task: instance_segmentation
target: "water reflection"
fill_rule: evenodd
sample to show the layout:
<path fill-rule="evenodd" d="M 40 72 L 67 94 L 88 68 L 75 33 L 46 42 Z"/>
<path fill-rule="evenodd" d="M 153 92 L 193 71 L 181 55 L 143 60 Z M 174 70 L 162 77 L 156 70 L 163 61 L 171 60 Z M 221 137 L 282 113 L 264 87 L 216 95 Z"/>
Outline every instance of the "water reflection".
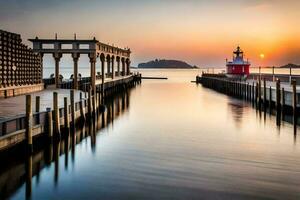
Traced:
<path fill-rule="evenodd" d="M 108 103 L 105 114 L 98 115 L 94 125 L 88 124 L 76 129 L 76 134 L 71 134 L 60 142 L 58 167 L 56 169 L 57 151 L 57 141 L 46 145 L 32 155 L 32 166 L 31 197 L 35 199 L 97 199 L 101 198 L 110 199 L 261 199 L 300 199 L 300 178 L 299 174 L 300 156 L 299 141 L 295 140 L 292 124 L 282 123 L 279 130 L 276 125 L 276 116 L 272 115 L 265 118 L 264 113 L 252 108 L 249 104 L 241 101 L 190 83 L 166 83 L 150 81 L 144 81 L 142 88 L 138 88 L 122 95 L 113 101 L 113 105 Z M 28 157 L 24 157 L 1 166 L 0 181 L 0 192 L 1 198 L 24 199 L 26 195 L 26 182 L 26 171 L 25 167 Z M 58 173 L 56 189 L 54 184 L 55 169 Z M 34 181 L 39 175 L 39 181 Z"/>
<path fill-rule="evenodd" d="M 244 112 L 246 112 L 243 110 L 248 108 L 244 106 L 246 105 L 241 104 L 243 103 L 242 102 L 236 101 L 232 100 L 234 101 L 229 101 L 227 105 L 228 105 L 230 113 L 233 118 L 237 128 L 239 128 L 240 127 L 242 123 L 243 117 Z"/>
<path fill-rule="evenodd" d="M 18 149 L 2 154 L 0 158 L 2 160 L 6 160 L 6 162 L 1 163 L 0 174 L 0 199 L 7 199 L 25 183 L 25 199 L 31 199 L 32 193 L 32 177 L 36 177 L 36 185 L 39 185 L 39 181 L 41 177 L 40 171 L 46 167 L 50 167 L 53 163 L 54 167 L 53 181 L 56 188 L 59 187 L 60 166 L 61 156 L 64 155 L 64 170 L 69 171 L 69 153 L 71 153 L 71 160 L 73 167 L 75 162 L 76 145 L 80 144 L 85 139 L 90 137 L 90 146 L 93 154 L 94 152 L 95 154 L 97 141 L 96 140 L 96 136 L 99 129 L 105 128 L 117 118 L 128 110 L 129 102 L 130 100 L 128 91 L 124 93 L 114 96 L 106 100 L 106 111 L 96 116 L 95 115 L 95 120 L 90 120 L 77 129 L 73 128 L 74 134 L 71 133 L 66 135 L 62 140 L 56 141 L 45 141 L 41 148 L 37 149 L 32 155 L 26 155 L 22 158 L 23 153 Z M 113 111 L 116 104 L 117 106 L 117 112 Z M 16 162 L 15 158 L 20 157 Z M 122 102 L 122 111 L 121 106 L 120 102 Z M 17 156 L 10 156 L 12 155 L 19 155 Z"/>

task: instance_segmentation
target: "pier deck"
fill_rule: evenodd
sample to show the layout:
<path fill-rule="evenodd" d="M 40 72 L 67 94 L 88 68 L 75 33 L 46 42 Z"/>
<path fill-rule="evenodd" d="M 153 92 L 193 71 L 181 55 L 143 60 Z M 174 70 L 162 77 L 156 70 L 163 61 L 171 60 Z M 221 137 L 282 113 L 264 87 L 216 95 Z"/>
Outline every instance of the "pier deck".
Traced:
<path fill-rule="evenodd" d="M 53 86 L 49 86 L 47 89 L 37 92 L 31 93 L 32 97 L 32 103 L 34 106 L 36 102 L 36 96 L 40 96 L 40 110 L 41 112 L 46 111 L 46 108 L 50 108 L 53 109 L 53 92 L 57 92 L 60 98 L 59 99 L 58 104 L 60 108 L 63 107 L 64 103 L 64 97 L 68 97 L 69 100 L 70 98 L 70 89 L 56 89 L 54 84 Z M 0 101 L 0 122 L 6 119 L 20 115 L 24 115 L 25 113 L 25 101 L 26 95 L 21 95 L 19 96 L 7 98 L 1 98 Z M 110 84 L 118 81 L 127 79 L 128 78 L 132 76 L 130 75 L 126 76 L 122 76 L 114 78 L 115 79 L 107 78 L 105 80 L 105 84 Z M 80 90 L 74 90 L 75 92 L 74 94 L 75 102 L 79 102 L 79 96 Z M 97 79 L 96 84 L 97 85 L 101 85 L 102 81 Z M 34 108 L 33 110 L 33 114 L 35 112 Z"/>

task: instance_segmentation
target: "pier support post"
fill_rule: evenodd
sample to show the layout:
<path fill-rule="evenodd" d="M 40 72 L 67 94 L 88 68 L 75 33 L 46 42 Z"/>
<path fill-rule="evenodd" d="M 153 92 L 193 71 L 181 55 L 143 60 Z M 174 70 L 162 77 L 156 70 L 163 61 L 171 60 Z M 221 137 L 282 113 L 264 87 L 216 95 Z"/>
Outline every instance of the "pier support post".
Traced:
<path fill-rule="evenodd" d="M 272 88 L 270 85 L 269 90 L 269 112 L 271 115 L 272 111 Z"/>
<path fill-rule="evenodd" d="M 255 94 L 255 90 L 256 92 L 255 87 L 255 83 L 253 80 L 252 87 L 252 93 L 251 97 L 252 95 L 252 101 L 254 107 L 256 95 Z"/>
<path fill-rule="evenodd" d="M 256 80 L 255 93 L 255 100 L 256 108 L 258 108 L 258 97 L 259 99 L 258 94 L 258 88 L 259 84 Z"/>
<path fill-rule="evenodd" d="M 263 81 L 263 99 L 264 109 L 266 112 L 266 94 L 267 96 L 266 91 L 266 78 L 264 78 Z"/>
<path fill-rule="evenodd" d="M 47 108 L 46 111 L 47 109 L 47 132 L 48 138 L 52 139 L 53 135 L 53 126 L 52 113 L 51 108 Z"/>
<path fill-rule="evenodd" d="M 69 120 L 69 112 L 68 105 L 68 101 L 67 97 L 64 97 L 64 124 L 65 132 L 68 132 L 70 127 Z"/>
<path fill-rule="evenodd" d="M 92 102 L 91 97 L 92 99 L 91 94 L 91 89 L 89 89 L 88 92 L 88 115 L 90 119 L 92 115 Z"/>
<path fill-rule="evenodd" d="M 285 109 L 285 91 L 284 87 L 282 87 L 281 94 L 281 109 L 282 119 L 284 119 Z"/>
<path fill-rule="evenodd" d="M 83 104 L 82 94 L 80 91 L 80 112 L 81 118 L 84 122 L 85 120 L 85 110 Z"/>
<path fill-rule="evenodd" d="M 74 93 L 74 90 L 71 90 L 70 93 L 70 102 L 71 116 L 72 126 L 75 127 L 75 120 L 76 116 L 74 115 L 76 115 L 75 110 Z"/>
<path fill-rule="evenodd" d="M 275 82 L 275 72 L 274 74 L 275 67 L 273 65 L 272 70 L 272 81 Z"/>
<path fill-rule="evenodd" d="M 37 123 L 40 124 L 40 114 L 39 116 L 40 108 L 40 96 L 36 96 L 36 101 L 35 108 L 37 115 Z"/>
<path fill-rule="evenodd" d="M 36 113 L 40 112 L 40 96 L 36 96 Z"/>
<path fill-rule="evenodd" d="M 258 88 L 258 104 L 260 110 L 261 108 L 262 101 L 261 92 L 261 76 L 259 77 Z"/>
<path fill-rule="evenodd" d="M 291 85 L 292 79 L 292 68 L 290 66 L 289 73 L 289 82 Z"/>
<path fill-rule="evenodd" d="M 58 94 L 57 92 L 53 92 L 53 104 L 54 114 L 53 118 L 54 116 L 53 122 L 54 120 L 54 128 L 56 135 L 57 138 L 60 139 L 61 132 L 60 131 L 60 118 L 59 114 L 58 99 Z"/>
<path fill-rule="evenodd" d="M 280 125 L 281 110 L 280 99 L 281 101 L 280 88 L 280 81 L 281 80 L 277 79 L 276 84 L 276 117 L 277 115 L 276 119 L 277 125 Z"/>
<path fill-rule="evenodd" d="M 31 95 L 26 95 L 26 137 L 28 152 L 31 153 L 33 152 L 33 148 L 32 131 L 32 124 L 32 108 Z"/>
<path fill-rule="evenodd" d="M 297 121 L 297 96 L 296 85 L 296 81 L 294 80 L 292 80 L 292 88 L 293 92 L 293 96 L 292 100 L 293 98 L 292 104 L 293 102 L 293 121 L 294 129 L 294 133 L 296 133 Z"/>

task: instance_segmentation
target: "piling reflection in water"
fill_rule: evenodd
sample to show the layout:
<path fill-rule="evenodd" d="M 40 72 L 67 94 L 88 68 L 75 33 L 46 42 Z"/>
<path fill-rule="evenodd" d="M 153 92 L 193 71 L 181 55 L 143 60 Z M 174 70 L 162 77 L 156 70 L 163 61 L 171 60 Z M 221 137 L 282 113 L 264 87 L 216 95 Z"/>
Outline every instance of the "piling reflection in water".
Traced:
<path fill-rule="evenodd" d="M 31 155 L 26 155 L 20 158 L 17 156 L 0 155 L 4 158 L 0 160 L 7 160 L 7 162 L 1 164 L 0 185 L 0 199 L 5 199 L 10 197 L 20 187 L 25 183 L 25 193 L 24 195 L 25 199 L 31 199 L 32 191 L 32 178 L 35 177 L 37 186 L 39 184 L 40 172 L 43 168 L 54 166 L 53 182 L 55 187 L 59 187 L 60 162 L 60 156 L 64 155 L 64 170 L 68 172 L 69 166 L 69 153 L 71 153 L 71 159 L 72 165 L 74 165 L 76 154 L 76 145 L 89 138 L 90 138 L 92 152 L 95 153 L 96 149 L 96 143 L 97 134 L 101 134 L 100 130 L 112 124 L 114 120 L 128 110 L 130 98 L 128 90 L 106 99 L 105 112 L 100 113 L 86 123 L 76 129 L 72 126 L 70 130 L 75 131 L 75 134 L 67 134 L 61 140 L 57 140 L 44 142 L 43 147 L 38 149 Z M 19 150 L 15 150 L 12 152 L 8 152 L 18 155 L 23 155 Z M 14 178 L 7 176 L 11 176 L 8 174 L 13 174 Z M 115 112 L 115 105 L 117 108 L 117 112 Z M 121 106 L 120 102 L 122 102 L 122 110 Z M 66 130 L 69 133 L 69 130 Z"/>

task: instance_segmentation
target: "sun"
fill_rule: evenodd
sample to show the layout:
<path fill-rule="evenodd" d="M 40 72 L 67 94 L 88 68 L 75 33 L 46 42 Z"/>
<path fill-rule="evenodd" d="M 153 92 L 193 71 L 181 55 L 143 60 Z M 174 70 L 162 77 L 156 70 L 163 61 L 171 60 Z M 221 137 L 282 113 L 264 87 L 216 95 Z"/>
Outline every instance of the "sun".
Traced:
<path fill-rule="evenodd" d="M 265 54 L 261 53 L 260 56 L 261 59 L 264 59 L 265 58 Z"/>

